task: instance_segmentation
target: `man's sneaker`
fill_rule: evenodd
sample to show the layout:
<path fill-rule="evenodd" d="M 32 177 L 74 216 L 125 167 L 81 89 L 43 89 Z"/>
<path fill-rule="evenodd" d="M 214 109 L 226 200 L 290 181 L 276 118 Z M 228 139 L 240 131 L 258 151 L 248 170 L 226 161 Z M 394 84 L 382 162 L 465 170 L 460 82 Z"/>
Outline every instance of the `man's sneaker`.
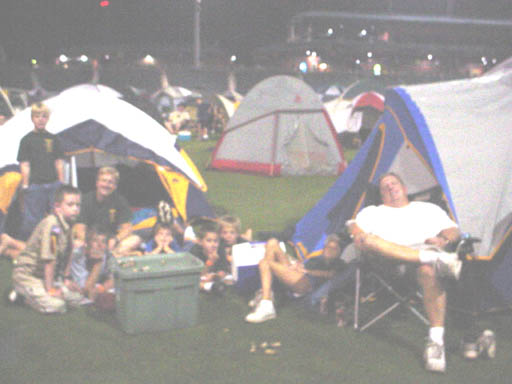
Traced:
<path fill-rule="evenodd" d="M 493 359 L 496 355 L 496 338 L 494 332 L 491 330 L 484 330 L 475 342 L 465 343 L 463 345 L 463 355 L 465 359 L 473 360 L 481 356 L 488 359 Z"/>
<path fill-rule="evenodd" d="M 440 345 L 429 339 L 426 345 L 424 353 L 425 369 L 429 371 L 438 372 L 445 372 L 446 368 L 445 350 L 444 345 Z"/>
<path fill-rule="evenodd" d="M 438 258 L 435 263 L 435 268 L 437 276 L 442 277 L 448 277 L 457 280 L 459 279 L 462 267 L 462 261 L 458 257 L 457 253 L 451 253 L 441 252 Z"/>
<path fill-rule="evenodd" d="M 268 300 L 261 300 L 257 307 L 256 307 L 255 311 L 247 315 L 245 319 L 247 322 L 254 323 L 259 323 L 276 318 L 276 314 L 274 306 L 272 301 Z"/>
<path fill-rule="evenodd" d="M 480 354 L 479 349 L 477 342 L 464 342 L 462 346 L 462 350 L 463 356 L 465 359 L 472 360 L 477 359 Z"/>
<path fill-rule="evenodd" d="M 482 356 L 486 358 L 491 359 L 495 358 L 496 354 L 496 338 L 495 333 L 491 330 L 484 330 L 480 337 L 479 337 L 477 342 L 482 350 Z"/>

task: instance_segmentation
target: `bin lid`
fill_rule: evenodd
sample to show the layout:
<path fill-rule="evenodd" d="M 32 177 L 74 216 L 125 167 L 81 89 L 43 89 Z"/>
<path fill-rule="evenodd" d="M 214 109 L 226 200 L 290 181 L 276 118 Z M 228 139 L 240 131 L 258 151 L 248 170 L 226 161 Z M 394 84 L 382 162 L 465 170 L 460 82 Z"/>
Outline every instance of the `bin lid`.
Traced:
<path fill-rule="evenodd" d="M 115 276 L 124 279 L 142 279 L 154 277 L 178 275 L 189 273 L 199 273 L 205 264 L 199 259 L 188 252 L 180 252 L 180 253 L 122 257 L 114 260 L 113 271 Z"/>

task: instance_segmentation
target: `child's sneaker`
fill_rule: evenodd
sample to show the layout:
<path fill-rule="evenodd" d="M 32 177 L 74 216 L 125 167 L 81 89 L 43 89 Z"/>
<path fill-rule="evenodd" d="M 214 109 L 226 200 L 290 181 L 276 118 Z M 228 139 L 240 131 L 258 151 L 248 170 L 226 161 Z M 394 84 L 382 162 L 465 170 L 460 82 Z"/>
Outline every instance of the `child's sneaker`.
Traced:
<path fill-rule="evenodd" d="M 268 300 L 261 300 L 257 307 L 256 307 L 255 311 L 246 316 L 245 321 L 252 323 L 259 323 L 276 318 L 276 314 L 274 306 L 272 301 Z"/>

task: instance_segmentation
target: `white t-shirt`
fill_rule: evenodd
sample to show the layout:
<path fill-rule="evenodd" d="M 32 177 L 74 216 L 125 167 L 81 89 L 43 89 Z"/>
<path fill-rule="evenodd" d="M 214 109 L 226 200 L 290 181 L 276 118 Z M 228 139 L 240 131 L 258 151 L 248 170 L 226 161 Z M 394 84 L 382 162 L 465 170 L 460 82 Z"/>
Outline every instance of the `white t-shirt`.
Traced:
<path fill-rule="evenodd" d="M 423 244 L 427 238 L 435 237 L 442 230 L 459 226 L 448 216 L 446 212 L 436 205 L 428 202 L 410 202 L 407 206 L 396 208 L 384 205 L 374 206 L 368 206 L 358 213 L 355 220 L 357 225 L 364 231 L 373 234 L 393 243 L 406 246 L 412 246 Z"/>

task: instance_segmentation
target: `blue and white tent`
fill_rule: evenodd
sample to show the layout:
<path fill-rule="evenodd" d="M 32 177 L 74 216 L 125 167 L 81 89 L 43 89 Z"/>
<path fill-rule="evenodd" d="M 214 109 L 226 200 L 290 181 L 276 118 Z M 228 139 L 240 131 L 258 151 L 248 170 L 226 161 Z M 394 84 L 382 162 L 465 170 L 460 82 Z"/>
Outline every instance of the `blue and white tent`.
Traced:
<path fill-rule="evenodd" d="M 512 188 L 512 92 L 512 72 L 508 71 L 473 79 L 413 86 L 398 87 L 388 90 L 385 95 L 385 111 L 355 158 L 323 198 L 296 225 L 293 241 L 306 255 L 319 251 L 327 234 L 341 232 L 346 221 L 352 218 L 370 202 L 370 191 L 376 187 L 379 176 L 391 170 L 402 176 L 410 194 L 420 194 L 424 192 L 436 192 L 462 231 L 482 240 L 476 247 L 476 255 L 481 259 L 489 261 L 489 278 L 491 295 L 486 302 L 487 307 L 501 303 L 512 304 Z"/>
<path fill-rule="evenodd" d="M 212 216 L 213 212 L 207 202 L 203 192 L 207 189 L 205 182 L 195 166 L 188 156 L 176 143 L 176 136 L 169 134 L 167 130 L 148 115 L 122 99 L 120 94 L 110 88 L 104 86 L 87 84 L 72 87 L 44 101 L 52 113 L 46 130 L 59 136 L 64 151 L 69 158 L 67 165 L 69 179 L 84 191 L 93 188 L 96 168 L 106 165 L 117 166 L 122 173 L 119 188 L 134 207 L 155 206 L 159 199 L 168 199 L 185 220 L 189 216 Z M 17 161 L 17 152 L 21 138 L 33 129 L 29 107 L 9 120 L 1 129 L 2 149 L 0 156 L 0 229 L 4 220 L 21 178 Z"/>

